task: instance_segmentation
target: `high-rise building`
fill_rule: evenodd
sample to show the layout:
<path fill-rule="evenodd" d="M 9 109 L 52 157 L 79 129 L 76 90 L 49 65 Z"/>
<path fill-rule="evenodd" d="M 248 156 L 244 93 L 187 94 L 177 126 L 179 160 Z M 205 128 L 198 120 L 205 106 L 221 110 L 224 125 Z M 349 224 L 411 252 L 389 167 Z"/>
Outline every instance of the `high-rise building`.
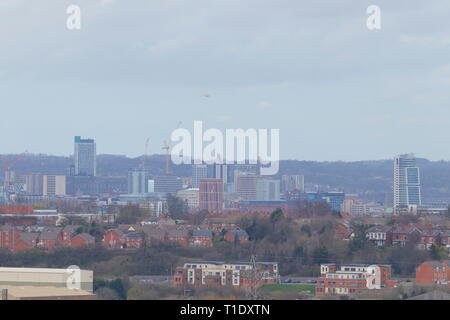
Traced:
<path fill-rule="evenodd" d="M 135 169 L 130 169 L 128 172 L 128 194 L 133 194 L 135 195 L 148 193 L 149 191 L 149 182 L 150 174 L 148 170 L 141 168 L 133 168 Z"/>
<path fill-rule="evenodd" d="M 169 193 L 175 195 L 177 191 L 182 189 L 182 179 L 176 176 L 171 175 L 168 175 L 164 176 L 158 176 L 154 177 L 154 191 L 158 193 Z"/>
<path fill-rule="evenodd" d="M 394 207 L 396 208 L 402 206 L 417 205 L 421 205 L 420 171 L 416 164 L 416 159 L 414 154 L 403 154 L 395 157 L 394 162 Z"/>
<path fill-rule="evenodd" d="M 43 195 L 43 175 L 41 174 L 28 174 L 26 175 L 25 176 L 25 194 L 30 195 Z"/>
<path fill-rule="evenodd" d="M 199 207 L 199 189 L 197 188 L 190 188 L 182 190 L 181 190 L 177 192 L 177 197 L 181 199 L 185 202 L 186 206 L 189 210 L 198 209 Z"/>
<path fill-rule="evenodd" d="M 302 175 L 283 175 L 282 178 L 281 190 L 283 193 L 295 191 L 304 192 L 304 176 Z"/>
<path fill-rule="evenodd" d="M 241 173 L 242 174 L 237 174 L 235 179 L 236 187 L 236 192 L 238 193 L 240 201 L 256 201 L 257 197 L 257 193 L 256 188 L 258 176 L 254 174 L 249 173 L 245 174 Z"/>
<path fill-rule="evenodd" d="M 201 179 L 200 181 L 199 202 L 199 206 L 200 210 L 206 210 L 211 213 L 221 213 L 223 210 L 223 181 L 220 179 Z"/>
<path fill-rule="evenodd" d="M 96 176 L 96 142 L 92 139 L 83 139 L 82 140 L 80 136 L 76 136 L 74 142 L 74 155 L 75 175 L 80 176 Z"/>
<path fill-rule="evenodd" d="M 279 201 L 280 199 L 280 182 L 279 180 L 263 177 L 258 177 L 256 184 L 256 200 L 259 201 Z"/>
<path fill-rule="evenodd" d="M 205 164 L 195 164 L 193 165 L 192 166 L 192 187 L 195 188 L 199 188 L 200 180 L 200 179 L 204 179 L 209 177 L 208 172 L 209 170 L 207 165 Z"/>
<path fill-rule="evenodd" d="M 61 196 L 66 195 L 66 176 L 60 175 L 44 175 L 43 178 L 43 195 L 46 196 Z"/>

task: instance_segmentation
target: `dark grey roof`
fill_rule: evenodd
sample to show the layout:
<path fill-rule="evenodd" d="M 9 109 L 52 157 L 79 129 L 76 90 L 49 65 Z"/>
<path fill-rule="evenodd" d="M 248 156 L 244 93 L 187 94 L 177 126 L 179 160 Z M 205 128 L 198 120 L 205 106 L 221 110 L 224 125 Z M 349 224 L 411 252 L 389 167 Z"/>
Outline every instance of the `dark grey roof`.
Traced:
<path fill-rule="evenodd" d="M 56 240 L 59 235 L 62 232 L 59 230 L 50 230 L 52 231 L 47 231 L 41 232 L 39 236 L 39 240 Z"/>
<path fill-rule="evenodd" d="M 193 236 L 196 237 L 212 237 L 213 235 L 211 231 L 205 230 L 194 230 L 193 232 Z"/>
<path fill-rule="evenodd" d="M 62 231 L 65 233 L 73 233 L 77 231 L 81 226 L 79 225 L 68 225 L 64 227 Z"/>
<path fill-rule="evenodd" d="M 19 239 L 21 240 L 28 241 L 36 241 L 38 239 L 39 235 L 39 233 L 25 232 L 21 232 L 20 235 Z"/>
<path fill-rule="evenodd" d="M 176 229 L 174 230 L 169 230 L 168 233 L 168 237 L 188 237 L 189 235 L 189 234 L 188 230 L 181 229 Z"/>

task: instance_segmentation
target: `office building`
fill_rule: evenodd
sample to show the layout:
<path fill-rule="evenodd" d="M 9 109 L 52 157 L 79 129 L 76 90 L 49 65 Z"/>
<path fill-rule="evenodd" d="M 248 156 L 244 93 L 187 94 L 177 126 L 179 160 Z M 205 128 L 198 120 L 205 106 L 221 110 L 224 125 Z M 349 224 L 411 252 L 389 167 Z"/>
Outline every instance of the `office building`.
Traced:
<path fill-rule="evenodd" d="M 395 157 L 394 162 L 394 206 L 395 208 L 413 205 L 421 205 L 421 198 L 420 175 L 419 169 L 416 164 L 416 159 L 414 154 L 403 154 Z"/>
<path fill-rule="evenodd" d="M 223 210 L 223 181 L 220 179 L 200 179 L 199 202 L 199 210 L 206 210 L 211 213 L 221 213 Z"/>
<path fill-rule="evenodd" d="M 158 176 L 154 177 L 154 189 L 156 193 L 165 193 L 176 194 L 176 192 L 182 189 L 182 179 L 176 176 L 171 175 L 168 175 L 164 176 Z"/>
<path fill-rule="evenodd" d="M 83 139 L 79 136 L 75 136 L 74 147 L 74 154 L 75 176 L 96 176 L 96 142 L 92 139 Z"/>
<path fill-rule="evenodd" d="M 256 200 L 259 201 L 279 201 L 280 199 L 280 182 L 279 180 L 262 177 L 258 177 L 257 181 L 256 182 Z"/>
<path fill-rule="evenodd" d="M 345 197 L 345 193 L 343 192 L 332 191 L 328 192 L 322 192 L 324 193 L 316 192 L 308 192 L 307 195 L 307 200 L 312 201 L 319 201 L 328 203 L 333 211 L 340 212 L 341 212 L 342 206 L 344 202 Z"/>
<path fill-rule="evenodd" d="M 41 174 L 28 174 L 26 175 L 25 176 L 25 185 L 24 187 L 26 196 L 27 195 L 43 195 L 43 175 Z"/>
<path fill-rule="evenodd" d="M 189 189 L 184 189 L 177 192 L 177 197 L 181 199 L 185 203 L 188 210 L 194 210 L 199 208 L 199 195 L 200 189 L 198 188 L 187 188 Z"/>
<path fill-rule="evenodd" d="M 281 191 L 283 193 L 295 191 L 304 192 L 304 176 L 302 175 L 282 175 Z"/>
<path fill-rule="evenodd" d="M 66 176 L 60 175 L 44 175 L 43 178 L 43 195 L 46 196 L 62 196 L 66 195 Z"/>
<path fill-rule="evenodd" d="M 199 188 L 200 183 L 200 179 L 204 179 L 209 177 L 208 172 L 209 170 L 208 165 L 204 164 L 195 164 L 193 165 L 192 166 L 192 187 L 195 188 Z"/>
<path fill-rule="evenodd" d="M 130 169 L 128 172 L 128 194 L 132 194 L 136 195 L 148 193 L 149 187 L 150 174 L 148 170 L 147 169 L 139 168 L 133 168 L 135 169 Z M 154 185 L 153 188 L 154 190 Z"/>
<path fill-rule="evenodd" d="M 257 197 L 257 193 L 256 189 L 258 176 L 254 174 L 249 173 L 243 174 L 245 173 L 241 173 L 237 175 L 235 179 L 236 183 L 236 191 L 239 196 L 240 201 L 256 201 Z"/>

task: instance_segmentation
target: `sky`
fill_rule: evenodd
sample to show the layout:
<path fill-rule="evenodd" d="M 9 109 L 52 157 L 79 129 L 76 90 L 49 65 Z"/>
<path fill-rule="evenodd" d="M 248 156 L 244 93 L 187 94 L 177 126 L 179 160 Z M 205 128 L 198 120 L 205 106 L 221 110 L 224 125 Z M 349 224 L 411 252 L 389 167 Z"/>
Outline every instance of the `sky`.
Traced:
<path fill-rule="evenodd" d="M 163 153 L 163 143 L 180 122 L 182 127 L 192 130 L 194 120 L 202 120 L 204 128 L 233 129 L 280 129 L 280 158 L 285 159 L 332 161 L 349 161 L 393 158 L 396 154 L 414 152 L 417 156 L 435 160 L 450 160 L 450 4 L 447 0 L 422 1 L 416 0 L 317 0 L 313 1 L 293 0 L 132 0 L 0 0 L 0 127 L 3 133 L 0 142 L 0 154 L 24 152 L 69 155 L 73 153 L 73 136 L 96 139 L 98 153 L 138 156 L 144 153 L 147 137 L 150 153 Z M 67 30 L 67 8 L 72 3 L 81 7 L 81 30 Z M 378 5 L 381 10 L 381 30 L 369 30 L 366 25 L 368 5 Z"/>

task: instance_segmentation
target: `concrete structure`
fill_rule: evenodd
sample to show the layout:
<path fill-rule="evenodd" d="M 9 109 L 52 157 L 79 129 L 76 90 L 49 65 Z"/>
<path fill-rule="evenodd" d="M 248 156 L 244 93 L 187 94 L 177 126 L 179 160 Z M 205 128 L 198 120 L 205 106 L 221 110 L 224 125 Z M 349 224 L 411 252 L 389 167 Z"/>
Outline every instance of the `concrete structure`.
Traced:
<path fill-rule="evenodd" d="M 190 210 L 194 210 L 199 208 L 199 202 L 200 204 L 199 197 L 200 189 L 198 188 L 190 188 L 182 190 L 181 190 L 177 192 L 177 197 L 184 201 L 189 211 Z"/>
<path fill-rule="evenodd" d="M 256 192 L 257 184 L 257 178 L 259 177 L 254 174 L 248 173 L 239 173 L 235 178 L 236 188 L 236 192 L 238 193 L 240 201 L 256 201 L 257 197 L 257 190 Z"/>
<path fill-rule="evenodd" d="M 74 142 L 74 158 L 75 172 L 74 172 L 76 176 L 96 176 L 96 142 L 92 139 L 83 139 L 82 140 L 80 136 L 76 136 Z"/>
<path fill-rule="evenodd" d="M 302 175 L 284 175 L 282 176 L 281 189 L 282 193 L 290 192 L 295 191 L 304 192 L 305 188 L 304 187 L 304 176 Z"/>
<path fill-rule="evenodd" d="M 43 178 L 43 195 L 46 196 L 62 196 L 66 195 L 66 177 L 62 175 L 44 175 Z"/>
<path fill-rule="evenodd" d="M 147 169 L 139 168 L 133 168 L 135 169 L 130 169 L 128 172 L 128 194 L 136 194 L 136 195 L 148 193 L 149 191 L 149 187 L 148 189 L 149 183 L 150 173 Z M 154 190 L 154 185 L 153 188 Z"/>
<path fill-rule="evenodd" d="M 25 175 L 25 184 L 24 189 L 25 187 L 25 193 L 28 195 L 43 195 L 43 175 L 41 174 L 29 174 Z"/>
<path fill-rule="evenodd" d="M 205 164 L 196 164 L 192 165 L 192 187 L 195 188 L 199 188 L 200 184 L 200 180 L 203 179 L 209 178 L 208 173 L 208 166 Z"/>
<path fill-rule="evenodd" d="M 72 275 L 68 269 L 33 268 L 0 268 L 0 287 L 9 286 L 24 287 L 22 286 L 37 287 L 45 287 L 68 288 L 67 284 L 70 276 Z M 87 270 L 79 270 L 80 289 L 90 292 L 93 292 L 93 271 Z"/>
<path fill-rule="evenodd" d="M 0 290 L 5 296 L 4 298 L 2 294 L 2 299 L 7 300 L 96 300 L 97 296 L 91 292 L 85 290 L 81 290 L 71 289 L 60 287 L 46 287 L 38 286 L 40 287 L 30 286 L 8 286 L 0 285 Z"/>
<path fill-rule="evenodd" d="M 256 201 L 279 201 L 280 199 L 280 181 L 278 180 L 265 177 L 258 177 L 257 181 L 256 182 Z"/>
<path fill-rule="evenodd" d="M 155 192 L 160 193 L 165 193 L 176 194 L 177 191 L 182 189 L 182 181 L 179 177 L 171 175 L 166 175 L 168 176 L 157 176 L 154 178 L 155 182 Z"/>

